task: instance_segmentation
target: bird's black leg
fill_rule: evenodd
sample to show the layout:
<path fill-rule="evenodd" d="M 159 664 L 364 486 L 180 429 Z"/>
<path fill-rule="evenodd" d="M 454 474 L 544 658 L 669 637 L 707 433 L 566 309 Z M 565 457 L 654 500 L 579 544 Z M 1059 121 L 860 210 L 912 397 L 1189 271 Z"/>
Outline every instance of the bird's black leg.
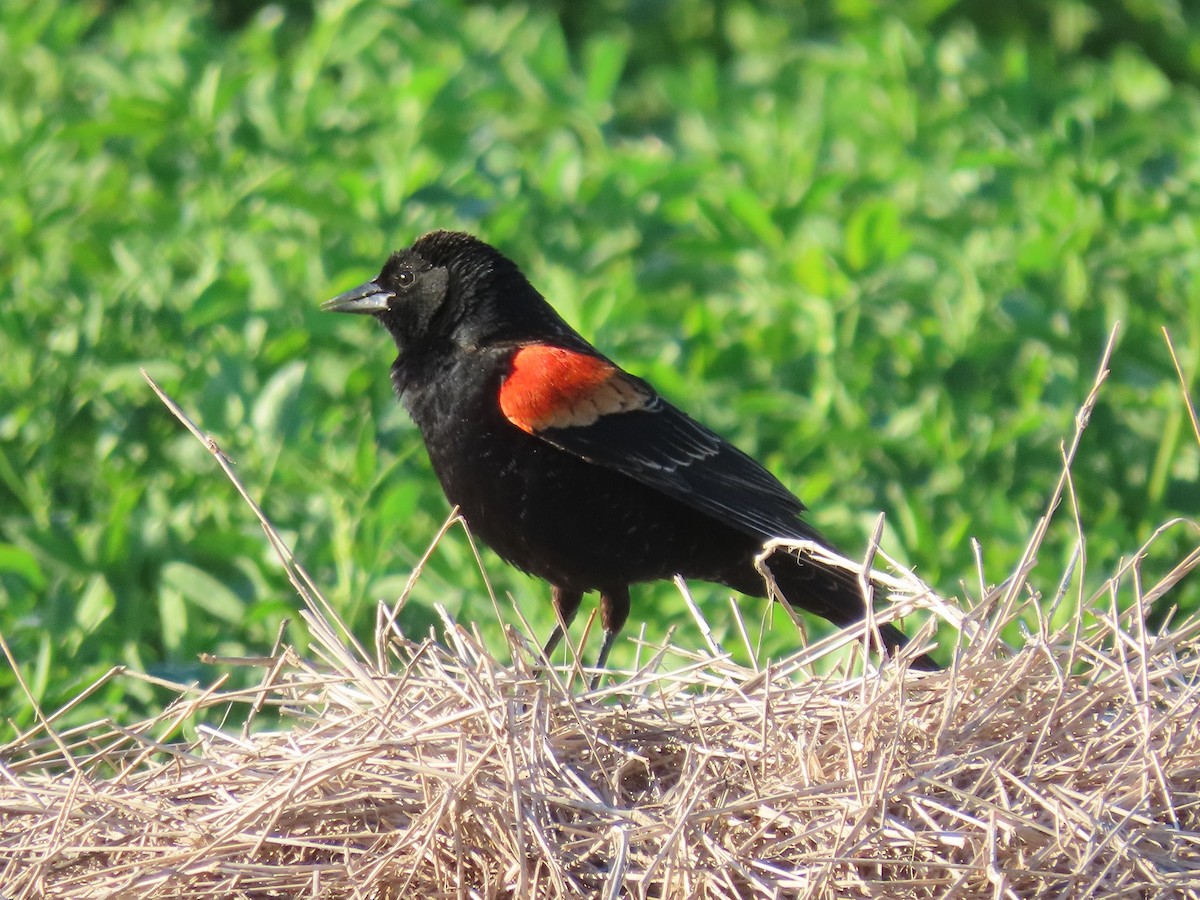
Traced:
<path fill-rule="evenodd" d="M 598 685 L 611 650 L 617 636 L 626 623 L 630 609 L 630 598 L 627 584 L 618 587 L 603 589 L 601 593 L 600 607 L 603 632 L 603 641 L 596 664 L 597 672 L 589 686 L 594 690 Z"/>
<path fill-rule="evenodd" d="M 551 655 L 564 636 L 564 626 L 569 627 L 575 616 L 581 603 L 583 592 L 554 585 L 552 589 L 552 601 L 558 614 L 558 620 L 542 651 L 545 660 L 549 665 Z"/>

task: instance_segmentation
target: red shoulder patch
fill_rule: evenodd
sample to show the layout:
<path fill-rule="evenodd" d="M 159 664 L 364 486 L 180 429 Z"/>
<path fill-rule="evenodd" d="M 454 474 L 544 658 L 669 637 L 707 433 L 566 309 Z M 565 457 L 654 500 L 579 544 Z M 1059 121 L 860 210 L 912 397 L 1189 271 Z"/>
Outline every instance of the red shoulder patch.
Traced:
<path fill-rule="evenodd" d="M 604 415 L 644 408 L 653 396 L 612 364 L 592 356 L 563 348 L 545 345 L 530 345 L 519 349 L 513 356 L 510 371 L 500 388 L 499 399 L 501 409 L 506 418 L 516 426 L 531 434 L 547 428 L 564 428 L 590 425 Z"/>

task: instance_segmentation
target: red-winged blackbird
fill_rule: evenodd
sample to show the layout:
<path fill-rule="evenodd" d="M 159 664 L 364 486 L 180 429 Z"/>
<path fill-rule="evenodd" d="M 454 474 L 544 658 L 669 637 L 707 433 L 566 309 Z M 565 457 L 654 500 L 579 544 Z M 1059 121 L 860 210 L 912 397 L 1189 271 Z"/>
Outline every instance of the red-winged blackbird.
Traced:
<path fill-rule="evenodd" d="M 394 387 L 423 436 L 434 469 L 450 502 L 458 506 L 470 529 L 508 562 L 549 582 L 563 623 L 571 624 L 585 592 L 598 590 L 604 636 L 596 668 L 602 668 L 630 610 L 629 585 L 681 576 L 721 583 L 747 595 L 766 596 L 766 584 L 753 562 L 766 540 L 778 537 L 829 542 L 800 518 L 805 506 L 756 461 L 660 397 L 648 383 L 621 370 L 565 323 L 508 257 L 468 234 L 439 231 L 392 255 L 376 278 L 323 304 L 324 310 L 374 315 L 389 331 L 399 351 L 390 373 Z M 782 595 L 792 604 L 845 627 L 865 616 L 864 599 L 855 574 L 778 552 L 769 565 Z M 887 623 L 878 631 L 890 651 L 907 642 L 902 632 Z M 564 634 L 557 626 L 543 649 L 547 659 Z M 927 655 L 911 662 L 922 670 L 939 668 Z"/>

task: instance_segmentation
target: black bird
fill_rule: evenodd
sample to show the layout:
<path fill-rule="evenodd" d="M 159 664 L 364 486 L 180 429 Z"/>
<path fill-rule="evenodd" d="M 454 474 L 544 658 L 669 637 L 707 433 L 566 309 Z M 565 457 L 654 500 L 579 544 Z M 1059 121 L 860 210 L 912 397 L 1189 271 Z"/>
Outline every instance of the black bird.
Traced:
<path fill-rule="evenodd" d="M 511 564 L 549 582 L 562 622 L 571 625 L 585 592 L 598 590 L 604 636 L 596 667 L 602 669 L 630 611 L 630 584 L 682 576 L 724 584 L 747 595 L 766 597 L 766 585 L 753 560 L 770 538 L 807 539 L 833 547 L 801 517 L 806 507 L 758 462 L 662 398 L 646 381 L 626 373 L 566 324 L 512 262 L 493 247 L 465 233 L 437 231 L 391 256 L 377 277 L 323 304 L 324 310 L 372 315 L 389 331 L 399 351 L 390 371 L 394 388 L 424 437 L 432 465 L 450 502 L 458 506 L 471 531 Z M 770 559 L 770 571 L 787 602 L 844 627 L 865 617 L 864 597 L 853 572 L 779 552 Z M 886 623 L 878 628 L 885 649 L 893 652 L 908 640 L 896 627 Z M 929 670 L 940 668 L 928 655 L 913 658 L 912 667 Z M 547 659 L 564 634 L 557 625 L 544 647 Z"/>

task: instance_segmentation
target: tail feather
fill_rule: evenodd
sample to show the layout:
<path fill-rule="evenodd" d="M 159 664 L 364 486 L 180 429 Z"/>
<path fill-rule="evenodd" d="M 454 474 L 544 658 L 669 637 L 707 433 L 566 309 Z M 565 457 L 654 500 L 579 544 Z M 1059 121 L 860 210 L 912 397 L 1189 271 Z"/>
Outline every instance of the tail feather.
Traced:
<path fill-rule="evenodd" d="M 841 627 L 857 624 L 865 618 L 866 608 L 859 581 L 855 574 L 844 569 L 822 565 L 810 559 L 802 560 L 783 552 L 774 554 L 770 561 L 770 570 L 782 595 L 793 607 L 814 613 Z M 894 625 L 888 623 L 877 626 L 885 654 L 892 656 L 909 642 L 909 638 Z M 911 660 L 911 668 L 927 671 L 936 671 L 944 668 L 926 653 Z"/>

